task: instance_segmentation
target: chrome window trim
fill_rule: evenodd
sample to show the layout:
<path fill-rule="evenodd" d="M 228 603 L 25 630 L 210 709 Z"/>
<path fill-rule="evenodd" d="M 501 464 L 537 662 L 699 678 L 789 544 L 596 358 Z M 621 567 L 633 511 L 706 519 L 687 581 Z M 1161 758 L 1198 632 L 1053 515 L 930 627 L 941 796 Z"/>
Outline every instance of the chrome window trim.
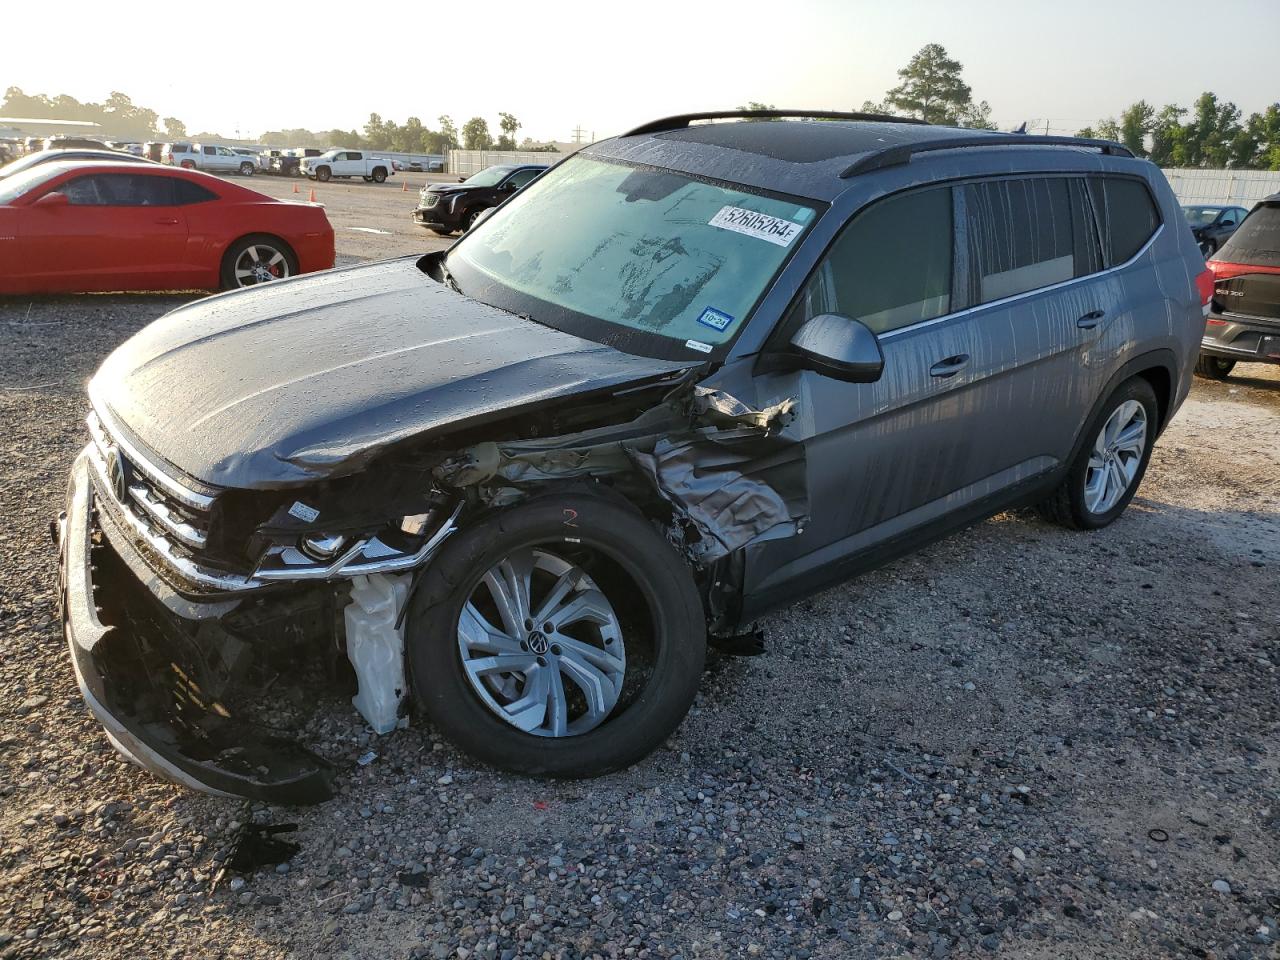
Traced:
<path fill-rule="evenodd" d="M 1166 228 L 1162 221 L 1143 246 L 1130 258 L 1123 263 L 1092 273 L 996 300 L 986 302 L 879 334 L 878 339 L 882 341 L 930 326 L 967 316 L 977 311 L 1003 306 L 1044 293 L 1064 289 L 1081 282 L 1092 280 L 1130 267 L 1147 253 Z"/>
<path fill-rule="evenodd" d="M 151 481 L 180 502 L 199 511 L 208 511 L 213 505 L 215 498 L 192 490 L 170 477 L 139 452 L 136 447 L 125 438 L 122 432 L 109 416 L 95 404 L 87 422 L 90 432 L 100 449 L 104 451 L 111 445 L 119 447 L 127 456 L 131 465 L 135 467 Z"/>

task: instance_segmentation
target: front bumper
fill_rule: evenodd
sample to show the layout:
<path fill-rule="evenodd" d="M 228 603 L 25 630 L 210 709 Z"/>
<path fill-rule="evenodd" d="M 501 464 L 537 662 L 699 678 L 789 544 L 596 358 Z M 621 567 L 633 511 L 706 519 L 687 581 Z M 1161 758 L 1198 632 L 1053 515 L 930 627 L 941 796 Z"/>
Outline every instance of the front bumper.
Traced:
<path fill-rule="evenodd" d="M 452 215 L 449 209 L 448 201 L 441 200 L 431 208 L 419 206 L 413 212 L 413 220 L 420 225 L 430 227 L 437 227 L 454 231 L 460 227 L 460 219 Z"/>
<path fill-rule="evenodd" d="M 178 595 L 153 573 L 107 516 L 94 510 L 96 491 L 86 449 L 75 461 L 69 482 L 65 514 L 59 522 L 59 566 L 62 621 L 77 682 L 88 708 L 103 726 L 112 745 L 131 762 L 167 780 L 210 794 L 285 803 L 315 803 L 331 797 L 331 766 L 320 757 L 249 722 L 233 719 L 216 698 L 198 686 L 209 658 L 218 638 L 245 645 L 219 630 L 215 621 L 240 605 L 237 599 L 198 604 Z M 152 653 L 157 637 L 161 645 L 174 640 L 173 662 L 155 671 Z M 149 616 L 136 615 L 144 607 Z"/>
<path fill-rule="evenodd" d="M 1201 344 L 1201 354 L 1244 362 L 1280 363 L 1280 320 L 1273 321 L 1230 314 L 1220 314 L 1211 312 Z"/>

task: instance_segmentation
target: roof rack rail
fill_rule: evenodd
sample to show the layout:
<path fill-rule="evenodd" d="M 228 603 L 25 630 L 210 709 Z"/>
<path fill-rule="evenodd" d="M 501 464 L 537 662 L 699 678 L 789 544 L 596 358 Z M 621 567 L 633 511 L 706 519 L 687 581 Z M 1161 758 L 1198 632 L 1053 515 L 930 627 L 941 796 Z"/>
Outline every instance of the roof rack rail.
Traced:
<path fill-rule="evenodd" d="M 927 125 L 924 120 L 872 113 L 810 110 L 764 109 L 753 110 L 714 111 L 676 115 L 648 122 L 621 135 L 627 137 L 685 128 L 695 121 L 726 119 L 764 119 L 807 118 L 829 120 L 848 120 Z"/>
<path fill-rule="evenodd" d="M 848 178 L 882 168 L 908 163 L 915 154 L 943 150 L 996 146 L 1039 146 L 1093 148 L 1105 154 L 1132 158 L 1134 154 L 1127 147 L 1112 141 L 1086 138 L 1017 134 L 983 134 L 972 136 L 931 140 L 889 147 L 863 156 L 842 172 L 839 177 Z"/>

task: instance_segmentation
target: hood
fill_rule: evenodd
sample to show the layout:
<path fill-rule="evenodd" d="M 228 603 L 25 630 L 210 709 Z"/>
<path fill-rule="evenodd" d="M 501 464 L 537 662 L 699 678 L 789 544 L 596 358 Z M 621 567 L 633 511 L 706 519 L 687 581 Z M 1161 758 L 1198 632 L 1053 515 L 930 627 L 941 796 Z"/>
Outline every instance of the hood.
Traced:
<path fill-rule="evenodd" d="M 412 257 L 308 276 L 202 300 L 169 313 L 128 340 L 109 356 L 89 385 L 93 405 L 161 459 L 200 481 L 220 487 L 268 489 L 351 473 L 390 445 L 451 427 L 494 420 L 537 404 L 674 373 L 689 364 L 634 356 L 549 328 L 463 296 L 425 276 Z"/>
<path fill-rule="evenodd" d="M 484 186 L 462 183 L 449 183 L 434 183 L 426 186 L 427 192 L 434 193 L 448 193 L 482 191 L 490 191 L 496 189 L 494 186 Z"/>

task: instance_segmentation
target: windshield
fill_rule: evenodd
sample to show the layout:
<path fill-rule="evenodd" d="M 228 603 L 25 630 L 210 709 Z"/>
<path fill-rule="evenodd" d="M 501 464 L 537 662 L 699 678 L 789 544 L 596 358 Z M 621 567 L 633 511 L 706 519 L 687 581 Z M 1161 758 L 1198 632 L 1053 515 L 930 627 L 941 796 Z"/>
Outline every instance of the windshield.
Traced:
<path fill-rule="evenodd" d="M 511 172 L 514 168 L 510 166 L 492 166 L 473 175 L 463 182 L 471 185 L 483 187 L 495 186 Z"/>
<path fill-rule="evenodd" d="M 64 172 L 69 168 L 69 164 L 60 162 L 46 162 L 0 179 L 0 204 L 5 204 L 25 194 L 32 189 Z"/>
<path fill-rule="evenodd" d="M 678 359 L 709 352 L 733 338 L 816 214 L 813 206 L 695 180 L 678 173 L 575 157 L 546 172 L 456 245 L 447 257 L 447 267 L 465 294 L 627 352 Z"/>
<path fill-rule="evenodd" d="M 48 162 L 48 156 L 43 156 L 39 153 L 33 153 L 20 158 L 0 167 L 0 178 L 4 178 L 27 169 L 42 162 Z"/>
<path fill-rule="evenodd" d="M 1223 207 L 1193 206 L 1183 207 L 1187 222 L 1193 226 L 1202 226 L 1212 224 L 1222 211 Z"/>

